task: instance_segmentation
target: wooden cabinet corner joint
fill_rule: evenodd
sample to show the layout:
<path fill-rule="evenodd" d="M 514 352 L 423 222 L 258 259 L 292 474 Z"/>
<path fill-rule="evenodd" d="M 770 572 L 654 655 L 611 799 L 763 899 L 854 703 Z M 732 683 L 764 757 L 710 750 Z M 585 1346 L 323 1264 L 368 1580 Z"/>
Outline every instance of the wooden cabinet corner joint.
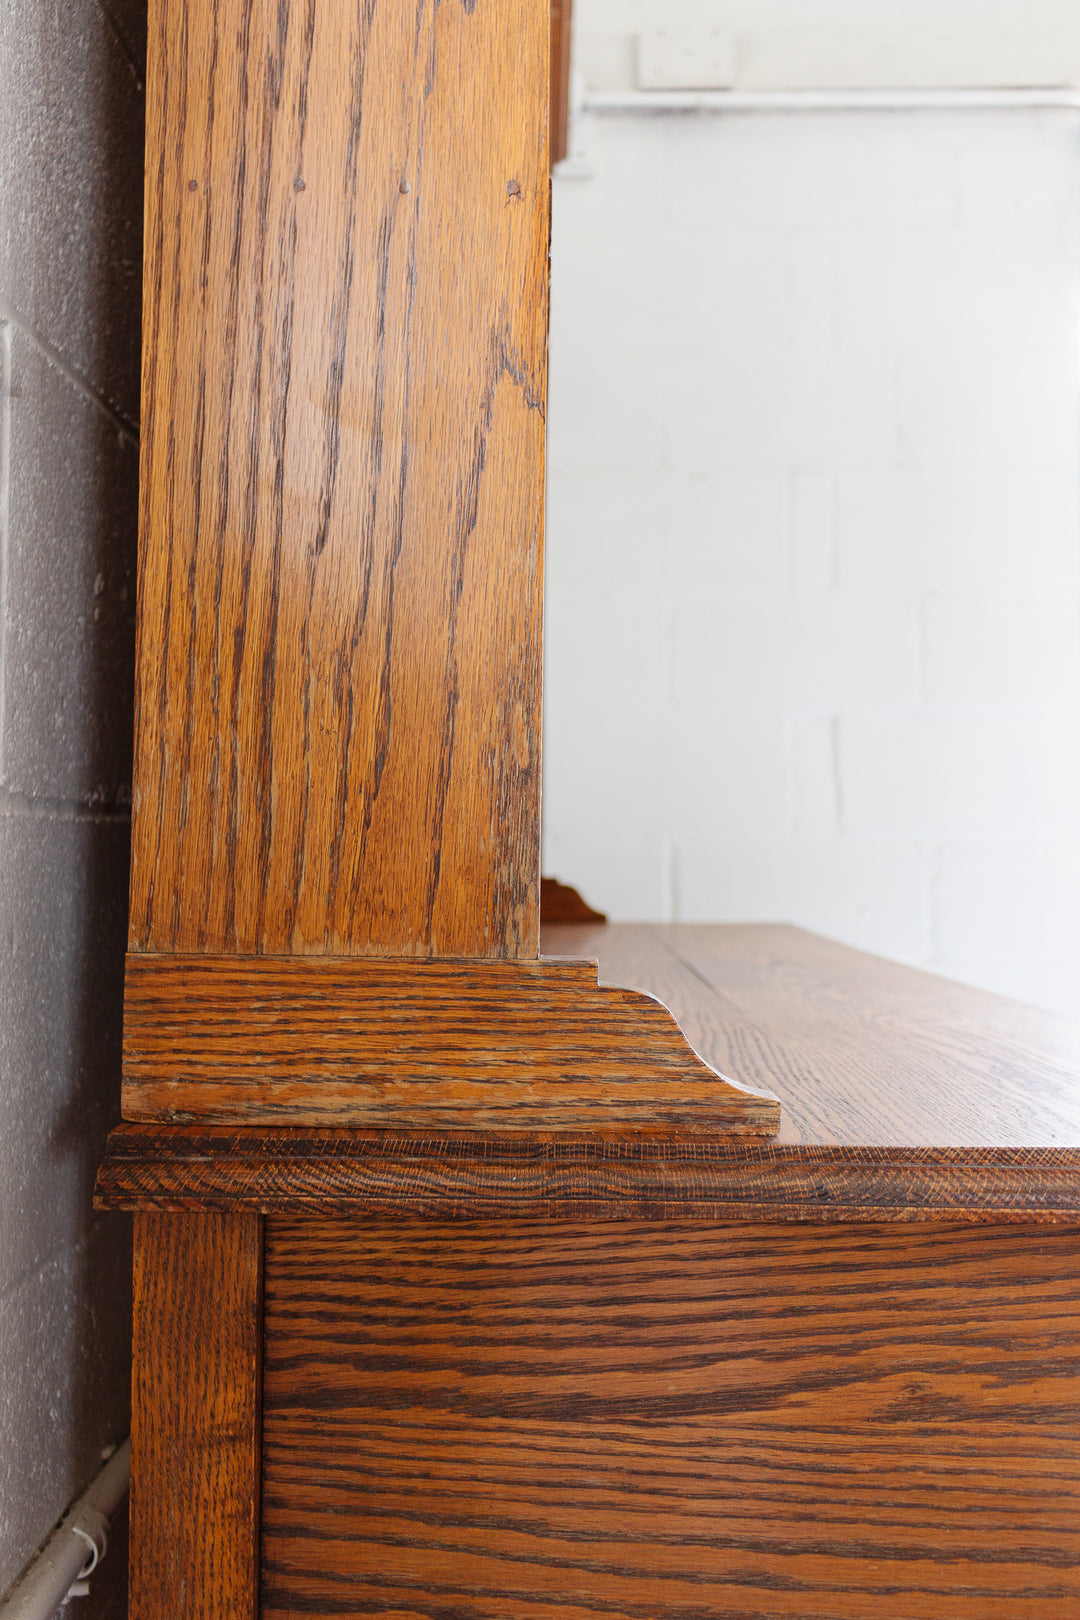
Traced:
<path fill-rule="evenodd" d="M 557 958 L 503 962 L 429 959 L 169 955 L 131 952 L 127 964 L 124 1051 L 124 1115 L 127 1120 L 405 1128 L 412 1130 L 584 1130 L 634 1127 L 764 1137 L 776 1135 L 781 1113 L 776 1099 L 719 1075 L 691 1049 L 669 1009 L 649 994 L 598 984 L 596 961 Z"/>

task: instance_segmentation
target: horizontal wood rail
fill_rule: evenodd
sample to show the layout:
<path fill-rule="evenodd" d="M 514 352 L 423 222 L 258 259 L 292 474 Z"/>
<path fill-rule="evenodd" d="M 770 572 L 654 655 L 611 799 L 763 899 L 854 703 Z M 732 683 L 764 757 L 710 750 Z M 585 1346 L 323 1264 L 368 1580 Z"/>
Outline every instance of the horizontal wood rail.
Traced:
<path fill-rule="evenodd" d="M 133 959 L 129 1061 L 136 1062 L 141 1022 L 201 1059 L 205 1071 L 171 1092 L 152 1040 L 139 1060 L 158 1080 L 129 1079 L 132 1096 L 165 1102 L 181 1093 L 198 1102 L 209 1069 L 211 1057 L 221 1075 L 250 1063 L 239 1092 L 257 1090 L 259 1064 L 311 1076 L 325 1063 L 339 1075 L 328 1095 L 349 1098 L 343 1055 L 380 1040 L 400 1072 L 385 1097 L 424 1094 L 416 1057 L 424 1041 L 455 1039 L 457 1071 L 427 1085 L 445 1114 L 479 1082 L 464 1055 L 468 1041 L 487 1042 L 490 1106 L 434 1128 L 407 1106 L 397 1106 L 392 1129 L 347 1129 L 325 1114 L 306 1130 L 294 1113 L 261 1122 L 168 1124 L 161 1116 L 116 1131 L 98 1184 L 105 1207 L 203 1208 L 459 1219 L 869 1221 L 1080 1222 L 1080 1029 L 1072 1022 L 784 926 L 551 927 L 547 947 L 596 952 L 603 976 L 662 996 L 665 1006 L 638 992 L 598 988 L 592 963 L 544 958 L 537 964 L 405 964 L 407 976 L 450 997 L 432 1026 L 402 1015 L 400 964 L 300 960 L 286 971 L 268 960 L 234 962 L 212 1040 L 202 1033 L 204 981 L 218 983 L 213 963 Z M 710 1065 L 753 1085 L 776 1075 L 785 1108 L 775 1142 L 729 1131 L 716 1104 L 725 1084 L 704 1067 L 664 1081 L 688 1054 L 666 1006 Z M 637 1059 L 652 1077 L 572 1088 L 556 1067 L 522 1085 L 514 1054 L 545 1041 L 549 1060 L 594 1040 L 589 1065 Z M 328 991 L 316 1005 L 302 1001 L 314 984 Z M 717 1129 L 698 1130 L 711 1105 Z M 634 1020 L 620 1031 L 620 1009 L 629 1006 Z"/>
<path fill-rule="evenodd" d="M 394 1216 L 457 1219 L 871 1222 L 958 1220 L 1007 1224 L 1080 1224 L 1080 1149 L 898 1148 L 807 1147 L 672 1136 L 457 1133 L 154 1126 L 124 1125 L 113 1133 L 98 1182 L 97 1207 L 260 1211 L 311 1215 Z"/>
<path fill-rule="evenodd" d="M 125 1007 L 123 1110 L 129 1120 L 210 1120 L 248 1124 L 380 1125 L 400 1129 L 583 1129 L 631 1126 L 772 1136 L 780 1123 L 775 1097 L 728 1081 L 694 1054 L 667 1008 L 648 994 L 598 985 L 595 961 L 551 959 L 505 962 L 362 958 L 189 956 L 129 953 Z"/>

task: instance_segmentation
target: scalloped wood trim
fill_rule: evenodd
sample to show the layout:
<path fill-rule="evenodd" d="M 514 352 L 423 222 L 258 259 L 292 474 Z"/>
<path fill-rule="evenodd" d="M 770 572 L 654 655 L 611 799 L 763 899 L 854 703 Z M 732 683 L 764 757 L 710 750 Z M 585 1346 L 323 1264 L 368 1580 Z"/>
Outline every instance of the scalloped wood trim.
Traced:
<path fill-rule="evenodd" d="M 588 904 L 577 889 L 554 878 L 542 877 L 540 884 L 540 926 L 548 926 L 607 923 L 606 915 Z"/>
<path fill-rule="evenodd" d="M 779 1129 L 779 1102 L 719 1075 L 692 1050 L 670 1011 L 647 993 L 598 985 L 596 961 L 560 957 L 507 963 L 476 960 L 210 956 L 128 953 L 126 981 L 123 1112 L 128 1120 L 479 1130 L 581 1130 L 634 1127 L 769 1137 Z"/>

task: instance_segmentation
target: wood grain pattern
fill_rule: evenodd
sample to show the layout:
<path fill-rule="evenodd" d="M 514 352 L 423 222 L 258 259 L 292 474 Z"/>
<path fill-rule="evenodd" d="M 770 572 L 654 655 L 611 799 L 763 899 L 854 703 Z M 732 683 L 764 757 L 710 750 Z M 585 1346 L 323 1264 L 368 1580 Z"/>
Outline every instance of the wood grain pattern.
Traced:
<path fill-rule="evenodd" d="M 747 1085 L 765 1084 L 779 1096 L 782 1108 L 779 1143 L 880 1147 L 917 1146 L 1072 1147 L 1080 1145 L 1080 1022 L 872 956 L 798 929 L 774 925 L 611 926 L 544 929 L 543 949 L 597 957 L 601 979 L 650 991 L 670 1008 L 693 1046 L 713 1067 Z"/>
<path fill-rule="evenodd" d="M 1080 1600 L 1080 1233 L 946 1227 L 894 1228 L 427 1226 L 360 1227 L 268 1222 L 262 1617 L 392 1614 L 423 1620 L 857 1620 L 1074 1620 Z"/>
<path fill-rule="evenodd" d="M 540 920 L 542 928 L 563 924 L 577 924 L 584 923 L 603 924 L 607 920 L 605 914 L 596 910 L 585 901 L 577 889 L 552 878 L 542 877 L 540 892 Z"/>
<path fill-rule="evenodd" d="M 768 1146 L 692 1138 L 657 1113 L 638 1122 L 632 1136 L 594 1126 L 589 1134 L 398 1129 L 362 1132 L 123 1129 L 113 1135 L 98 1194 L 108 1207 L 243 1207 L 282 1210 L 291 1200 L 311 1211 L 359 1211 L 443 1217 L 738 1219 L 905 1221 L 945 1218 L 1060 1222 L 1080 1217 L 1080 1040 L 1075 1026 L 1049 1014 L 871 958 L 794 929 L 727 926 L 683 930 L 613 926 L 545 930 L 545 943 L 597 951 L 606 974 L 660 993 L 710 1059 L 753 1081 L 781 1076 L 785 1110 L 780 1139 Z M 180 1040 L 185 1013 L 182 997 L 173 1016 Z"/>
<path fill-rule="evenodd" d="M 549 15 L 541 0 L 470 0 L 434 6 L 406 1 L 152 0 L 148 81 L 142 500 L 136 749 L 130 943 L 137 950 L 528 957 L 537 956 L 540 629 L 549 179 L 547 141 Z"/>
<path fill-rule="evenodd" d="M 895 1222 L 954 1220 L 1030 1224 L 1080 1224 L 1080 1148 L 899 1148 L 803 1147 L 660 1133 L 443 1133 L 126 1125 L 114 1131 L 97 1181 L 96 1203 L 99 1208 L 234 1209 L 344 1216 L 404 1216 L 446 1219 L 734 1221 Z"/>
<path fill-rule="evenodd" d="M 130 1617 L 140 1620 L 255 1620 L 257 1610 L 260 1432 L 262 1220 L 255 1214 L 140 1215 L 135 1222 L 135 1328 L 133 1376 Z"/>
<path fill-rule="evenodd" d="M 123 1109 L 127 1119 L 206 1119 L 220 1122 L 379 1125 L 401 1128 L 562 1129 L 630 1125 L 774 1135 L 780 1119 L 776 1099 L 736 1087 L 698 1060 L 664 1006 L 639 993 L 597 986 L 595 964 L 585 961 L 485 962 L 154 955 L 131 953 L 128 959 L 125 1004 Z"/>
<path fill-rule="evenodd" d="M 567 157 L 570 96 L 572 24 L 572 0 L 550 0 L 551 36 L 550 61 L 550 154 L 552 166 Z"/>

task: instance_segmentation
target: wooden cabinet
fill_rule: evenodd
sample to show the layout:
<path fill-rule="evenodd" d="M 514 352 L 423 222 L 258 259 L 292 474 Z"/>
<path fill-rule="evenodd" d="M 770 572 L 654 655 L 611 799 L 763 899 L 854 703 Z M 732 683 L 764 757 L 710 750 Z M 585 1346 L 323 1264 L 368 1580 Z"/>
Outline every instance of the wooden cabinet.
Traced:
<path fill-rule="evenodd" d="M 98 1185 L 102 1203 L 138 1210 L 133 1614 L 137 1617 L 224 1615 L 620 1616 L 884 1616 L 920 1620 L 1072 1616 L 1080 1603 L 1080 1121 L 1077 1116 L 1078 1030 L 1065 1021 L 783 927 L 553 928 L 544 943 L 599 955 L 602 973 L 662 990 L 704 1055 L 755 1080 L 774 1076 L 785 1107 L 776 1139 L 672 1127 L 454 1129 L 134 1123 L 117 1131 Z"/>
<path fill-rule="evenodd" d="M 137 1211 L 132 1620 L 213 1620 L 377 1614 L 433 1620 L 761 1616 L 1064 1617 L 1080 1610 L 1076 1501 L 1080 1483 L 1080 1038 L 1059 1021 L 781 929 L 552 928 L 539 940 L 540 652 L 548 224 L 549 9 L 538 0 L 151 0 L 143 460 L 136 763 L 123 1113 L 97 1186 L 100 1206 Z"/>

